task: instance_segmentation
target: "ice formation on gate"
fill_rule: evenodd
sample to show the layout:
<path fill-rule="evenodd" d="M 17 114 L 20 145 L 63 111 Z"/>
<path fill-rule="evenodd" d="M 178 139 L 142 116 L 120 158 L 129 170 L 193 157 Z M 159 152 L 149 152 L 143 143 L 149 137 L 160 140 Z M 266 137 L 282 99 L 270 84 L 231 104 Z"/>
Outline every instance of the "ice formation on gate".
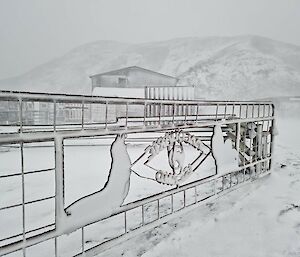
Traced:
<path fill-rule="evenodd" d="M 108 179 L 104 186 L 101 190 L 86 196 L 78 200 L 65 209 L 66 212 L 63 218 L 62 223 L 65 231 L 70 230 L 73 226 L 79 227 L 83 226 L 91 222 L 102 219 L 111 215 L 116 209 L 122 205 L 128 193 L 130 184 L 131 163 L 124 140 L 124 136 L 117 136 L 111 147 L 111 155 L 112 161 Z M 101 167 L 99 167 L 99 168 L 101 172 Z"/>
<path fill-rule="evenodd" d="M 222 131 L 220 126 L 216 125 L 214 128 L 214 131 L 212 139 L 212 151 L 214 159 L 215 159 L 217 171 L 218 174 L 223 174 L 230 171 L 237 170 L 238 168 L 238 152 L 232 147 L 232 143 L 231 139 L 227 139 L 224 143 L 224 139 Z"/>

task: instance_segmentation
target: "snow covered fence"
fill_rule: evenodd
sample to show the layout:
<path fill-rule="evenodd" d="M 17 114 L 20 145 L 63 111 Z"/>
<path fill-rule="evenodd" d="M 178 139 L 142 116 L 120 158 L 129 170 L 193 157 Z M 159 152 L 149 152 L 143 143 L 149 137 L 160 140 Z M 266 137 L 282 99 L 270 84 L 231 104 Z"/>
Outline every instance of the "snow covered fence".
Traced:
<path fill-rule="evenodd" d="M 113 245 L 122 240 L 159 224 L 170 217 L 174 213 L 188 208 L 213 197 L 237 185 L 267 174 L 271 167 L 273 139 L 274 108 L 271 102 L 195 101 L 158 100 L 81 96 L 57 95 L 1 91 L 0 97 L 1 106 L 13 106 L 14 113 L 10 118 L 6 114 L 12 110 L 5 110 L 2 116 L 0 131 L 0 180 L 5 186 L 1 188 L 0 211 L 0 255 L 42 256 L 61 256 L 92 255 Z M 68 163 L 65 159 L 67 140 L 74 142 L 84 139 L 91 143 L 109 135 L 112 137 L 110 152 L 111 162 L 109 171 L 102 189 L 91 192 L 84 193 L 69 205 L 65 203 L 67 176 L 66 171 Z M 134 147 L 134 154 L 130 148 L 133 140 L 149 136 L 157 139 L 150 145 L 142 149 Z M 33 117 L 31 111 L 36 105 L 40 108 L 32 110 L 41 114 Z M 105 160 L 99 168 L 101 172 L 105 172 Z M 93 174 L 86 171 L 85 176 L 93 179 Z M 67 118 L 65 110 L 73 114 Z M 109 234 L 105 237 L 100 236 L 105 232 Z M 47 155 L 41 154 L 46 148 Z M 80 164 L 80 160 L 70 160 L 75 162 Z M 134 188 L 138 184 L 142 185 L 138 188 Z M 88 164 L 83 168 L 88 170 Z M 53 187 L 46 187 L 50 183 Z"/>

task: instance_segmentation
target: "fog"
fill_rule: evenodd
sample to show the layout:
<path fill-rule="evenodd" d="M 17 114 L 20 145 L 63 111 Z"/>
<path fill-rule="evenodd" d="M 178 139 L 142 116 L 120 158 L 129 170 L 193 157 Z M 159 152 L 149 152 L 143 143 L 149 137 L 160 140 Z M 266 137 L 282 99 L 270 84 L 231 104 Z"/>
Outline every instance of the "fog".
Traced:
<path fill-rule="evenodd" d="M 60 56 L 75 47 L 88 42 L 99 40 L 113 40 L 136 43 L 152 41 L 157 41 L 180 37 L 230 36 L 249 34 L 259 35 L 294 44 L 300 45 L 300 35 L 299 31 L 300 19 L 300 1 L 296 0 L 218 0 L 153 0 L 149 1 L 141 0 L 112 0 L 108 1 L 98 0 L 0 0 L 0 79 L 21 74 L 40 64 Z"/>

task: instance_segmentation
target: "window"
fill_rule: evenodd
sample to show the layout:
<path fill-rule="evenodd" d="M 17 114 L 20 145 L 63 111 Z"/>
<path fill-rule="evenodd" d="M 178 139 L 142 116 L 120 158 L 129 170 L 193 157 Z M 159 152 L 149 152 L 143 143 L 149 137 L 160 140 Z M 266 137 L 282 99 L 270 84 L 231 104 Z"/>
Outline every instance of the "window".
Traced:
<path fill-rule="evenodd" d="M 127 79 L 125 78 L 120 78 L 119 76 L 118 81 L 119 88 L 120 87 L 126 87 L 127 81 Z"/>

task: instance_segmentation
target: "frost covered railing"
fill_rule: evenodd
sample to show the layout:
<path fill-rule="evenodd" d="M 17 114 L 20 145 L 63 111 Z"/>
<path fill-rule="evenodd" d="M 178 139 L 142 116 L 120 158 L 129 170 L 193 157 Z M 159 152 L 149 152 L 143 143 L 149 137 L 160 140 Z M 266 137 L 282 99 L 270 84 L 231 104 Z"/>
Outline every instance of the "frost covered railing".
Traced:
<path fill-rule="evenodd" d="M 6 128 L 1 131 L 3 133 L 17 133 L 33 131 L 80 130 L 103 129 L 109 130 L 130 129 L 147 129 L 177 125 L 188 125 L 213 120 L 232 119 L 267 118 L 272 116 L 273 109 L 271 101 L 219 101 L 165 100 L 143 99 L 112 97 L 86 96 L 53 94 L 30 93 L 20 92 L 0 91 L 0 125 Z"/>
<path fill-rule="evenodd" d="M 61 256 L 92 255 L 142 231 L 159 224 L 175 212 L 212 198 L 232 187 L 265 174 L 270 170 L 272 153 L 273 137 L 274 108 L 271 102 L 239 101 L 180 101 L 57 95 L 13 92 L 0 92 L 0 99 L 0 166 L 0 182 L 2 186 L 0 205 L 0 220 L 2 228 L 0 232 L 0 255 L 15 256 Z M 92 144 L 100 139 L 106 140 L 104 146 L 110 138 L 110 150 L 112 162 L 107 182 L 101 190 L 91 194 L 87 194 L 72 202 L 66 203 L 66 169 L 68 165 L 66 158 L 66 149 L 87 140 L 86 144 Z M 124 203 L 134 181 L 132 175 L 164 186 L 158 192 Z M 138 154 L 128 157 L 127 143 L 139 141 L 154 141 Z M 163 152 L 167 152 L 167 167 L 156 167 L 151 162 Z M 202 175 L 204 165 L 209 159 L 214 160 L 215 166 L 213 170 Z M 52 151 L 48 158 L 37 161 L 39 153 L 47 150 Z M 53 190 L 46 189 L 52 175 Z M 188 156 L 193 154 L 197 157 L 193 160 L 188 160 Z M 37 167 L 34 162 L 45 164 Z M 98 166 L 100 172 L 105 168 Z M 18 230 L 14 224 L 20 225 Z M 102 236 L 105 231 L 108 235 Z"/>

